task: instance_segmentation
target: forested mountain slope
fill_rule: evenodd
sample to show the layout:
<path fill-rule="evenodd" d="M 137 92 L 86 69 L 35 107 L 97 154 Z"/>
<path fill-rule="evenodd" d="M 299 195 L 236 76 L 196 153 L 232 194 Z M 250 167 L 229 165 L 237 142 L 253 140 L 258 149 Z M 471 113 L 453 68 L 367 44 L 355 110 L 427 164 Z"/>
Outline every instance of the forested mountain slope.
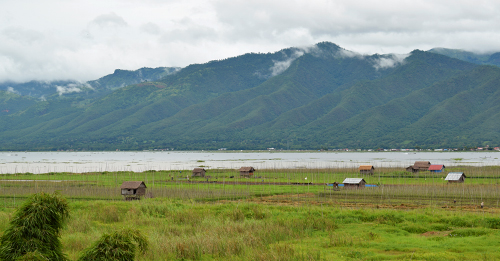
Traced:
<path fill-rule="evenodd" d="M 161 149 L 165 148 L 188 149 L 261 149 L 269 147 L 307 149 L 331 148 L 446 147 L 478 146 L 483 144 L 496 145 L 498 141 L 500 68 L 493 66 L 481 66 L 435 53 L 416 50 L 407 55 L 379 55 L 363 56 L 343 49 L 335 44 L 324 42 L 308 48 L 288 48 L 275 53 L 259 54 L 253 53 L 203 64 L 195 64 L 168 74 L 155 82 L 150 81 L 113 89 L 105 96 L 65 95 L 54 95 L 43 101 L 31 100 L 9 92 L 9 100 L 22 99 L 14 113 L 0 113 L 1 130 L 0 135 L 1 149 L 17 150 L 36 149 Z"/>

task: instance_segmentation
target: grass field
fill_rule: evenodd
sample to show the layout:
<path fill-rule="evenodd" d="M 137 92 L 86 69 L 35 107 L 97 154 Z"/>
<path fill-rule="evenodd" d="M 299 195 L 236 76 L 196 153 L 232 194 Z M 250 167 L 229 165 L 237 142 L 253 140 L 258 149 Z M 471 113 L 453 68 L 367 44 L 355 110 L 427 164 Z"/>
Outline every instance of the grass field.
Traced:
<path fill-rule="evenodd" d="M 362 176 L 354 169 L 324 169 L 260 170 L 251 178 L 240 178 L 236 170 L 211 170 L 206 178 L 192 178 L 187 171 L 166 171 L 85 173 L 9 174 L 0 176 L 0 231 L 4 231 L 16 207 L 33 193 L 58 191 L 69 200 L 72 217 L 61 235 L 65 253 L 73 260 L 103 233 L 129 227 L 140 229 L 150 239 L 151 249 L 138 260 L 496 260 L 500 259 L 500 206 L 500 167 L 465 167 L 446 168 L 446 172 L 463 171 L 468 176 L 464 184 L 449 184 L 444 181 L 445 174 L 427 172 L 412 174 L 396 169 L 377 169 L 373 176 Z M 119 187 L 123 181 L 143 180 L 151 197 L 138 201 L 125 202 L 121 197 Z M 354 190 L 343 189 L 333 190 L 323 184 L 342 181 L 347 177 L 361 177 L 377 187 Z M 486 203 L 484 208 L 479 207 L 480 202 Z"/>

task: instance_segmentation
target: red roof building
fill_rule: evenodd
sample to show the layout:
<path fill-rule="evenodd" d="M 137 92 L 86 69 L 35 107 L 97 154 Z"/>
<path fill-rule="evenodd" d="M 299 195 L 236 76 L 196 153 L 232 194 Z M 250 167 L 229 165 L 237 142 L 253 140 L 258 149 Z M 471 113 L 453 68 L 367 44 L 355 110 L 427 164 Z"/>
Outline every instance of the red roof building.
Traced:
<path fill-rule="evenodd" d="M 443 165 L 430 165 L 428 169 L 429 171 L 434 172 L 442 172 L 444 170 L 445 166 Z"/>

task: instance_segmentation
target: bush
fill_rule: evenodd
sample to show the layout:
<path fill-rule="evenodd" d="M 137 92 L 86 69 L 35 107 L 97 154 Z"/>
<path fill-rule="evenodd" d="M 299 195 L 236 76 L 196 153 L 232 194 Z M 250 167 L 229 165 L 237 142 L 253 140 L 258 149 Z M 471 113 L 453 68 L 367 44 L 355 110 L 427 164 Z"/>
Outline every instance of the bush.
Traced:
<path fill-rule="evenodd" d="M 143 254 L 148 248 L 148 242 L 146 238 L 142 236 L 138 230 L 128 229 L 114 232 L 110 234 L 103 234 L 99 240 L 90 247 L 83 251 L 83 255 L 78 260 L 80 261 L 107 260 L 127 261 L 134 260 L 138 250 Z"/>
<path fill-rule="evenodd" d="M 1 244 L 0 249 L 0 260 L 45 260 L 67 260 L 66 256 L 62 253 L 62 247 L 59 236 L 64 223 L 69 216 L 68 202 L 57 193 L 53 194 L 39 193 L 32 196 L 17 210 L 9 226 L 0 239 Z"/>

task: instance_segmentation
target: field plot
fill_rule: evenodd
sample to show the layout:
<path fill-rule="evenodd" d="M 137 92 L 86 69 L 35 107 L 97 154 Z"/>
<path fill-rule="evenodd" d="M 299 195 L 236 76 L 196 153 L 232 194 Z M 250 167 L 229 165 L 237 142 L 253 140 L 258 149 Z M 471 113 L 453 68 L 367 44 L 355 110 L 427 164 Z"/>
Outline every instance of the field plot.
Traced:
<path fill-rule="evenodd" d="M 0 231 L 4 231 L 15 208 L 33 193 L 58 191 L 70 201 L 72 217 L 62 234 L 64 250 L 72 260 L 77 259 L 80 253 L 102 234 L 126 227 L 141 229 L 151 242 L 151 250 L 140 256 L 138 260 L 496 260 L 500 259 L 500 217 L 500 167 L 464 167 L 447 168 L 445 172 L 464 172 L 467 177 L 465 183 L 451 184 L 444 180 L 446 173 L 433 173 L 427 172 L 411 173 L 393 168 L 378 168 L 373 175 L 361 175 L 354 169 L 277 169 L 259 170 L 251 177 L 240 177 L 237 170 L 209 170 L 205 177 L 191 177 L 191 171 L 103 172 L 87 173 L 59 173 L 39 174 L 21 173 L 0 175 Z M 125 181 L 144 181 L 147 187 L 146 196 L 141 200 L 125 202 L 120 194 L 120 185 Z M 362 178 L 371 186 L 360 189 L 335 188 L 326 184 L 341 182 L 346 178 Z"/>
<path fill-rule="evenodd" d="M 453 207 L 478 206 L 482 201 L 487 206 L 499 207 L 500 199 L 500 167 L 495 166 L 481 167 L 463 167 L 448 168 L 445 173 L 418 172 L 412 173 L 393 168 L 380 168 L 372 175 L 360 175 L 356 169 L 271 169 L 257 171 L 252 177 L 240 177 L 238 170 L 222 169 L 210 170 L 205 177 L 191 177 L 191 171 L 168 171 L 122 172 L 64 173 L 33 174 L 27 173 L 8 174 L 0 175 L 0 193 L 4 206 L 15 206 L 15 201 L 37 192 L 50 192 L 59 191 L 71 200 L 122 200 L 119 187 L 125 181 L 144 181 L 147 186 L 147 198 L 163 198 L 190 199 L 200 201 L 234 200 L 277 195 L 289 201 L 297 201 L 312 200 L 299 196 L 305 194 L 314 195 L 313 200 L 320 202 L 333 202 L 351 204 L 397 205 L 404 204 L 423 206 L 433 205 Z M 336 182 L 341 183 L 346 178 L 363 178 L 369 186 L 362 189 L 348 189 L 341 187 L 337 189 L 327 185 Z M 464 183 L 453 184 L 445 181 L 446 172 L 464 172 L 467 177 Z"/>

